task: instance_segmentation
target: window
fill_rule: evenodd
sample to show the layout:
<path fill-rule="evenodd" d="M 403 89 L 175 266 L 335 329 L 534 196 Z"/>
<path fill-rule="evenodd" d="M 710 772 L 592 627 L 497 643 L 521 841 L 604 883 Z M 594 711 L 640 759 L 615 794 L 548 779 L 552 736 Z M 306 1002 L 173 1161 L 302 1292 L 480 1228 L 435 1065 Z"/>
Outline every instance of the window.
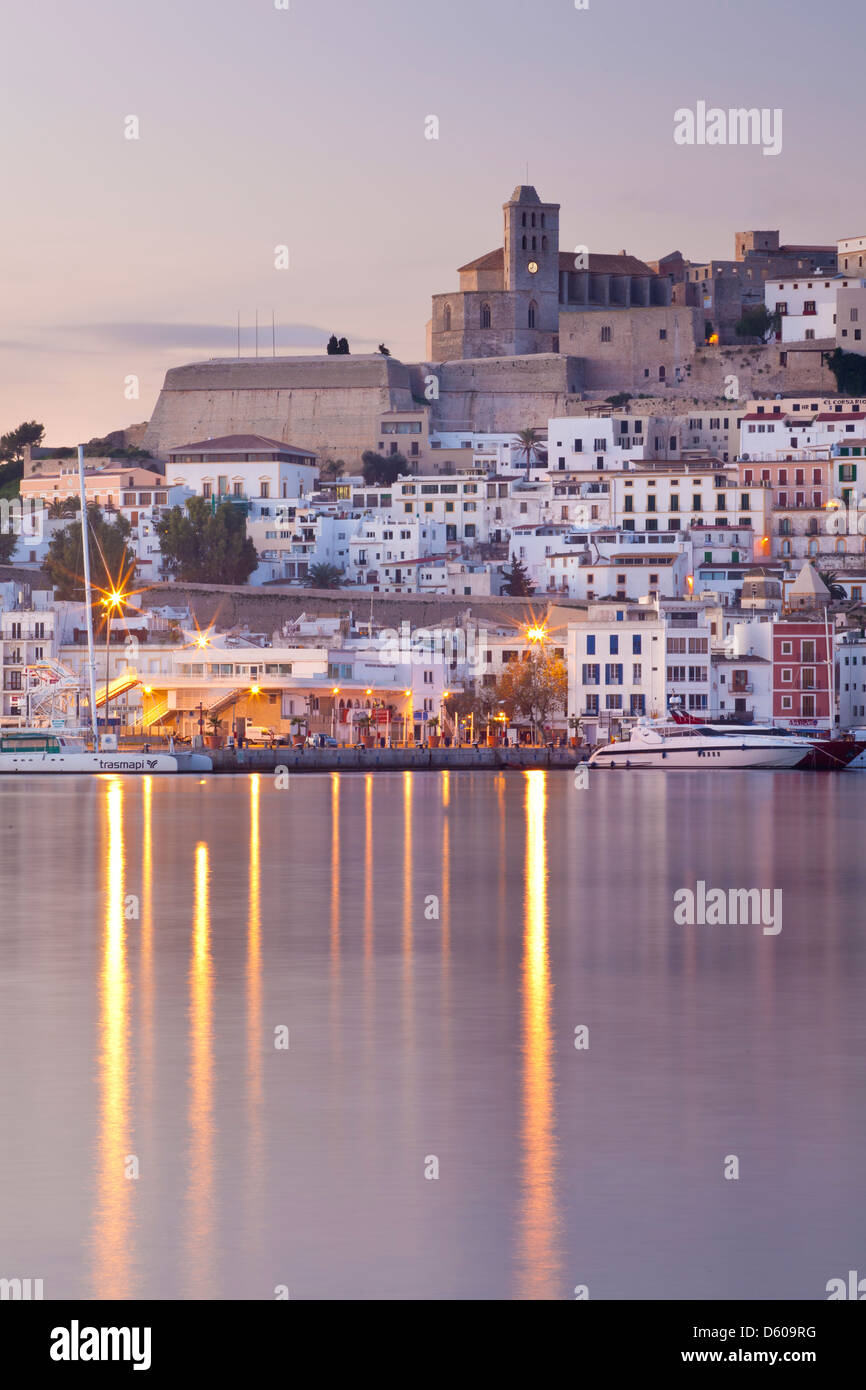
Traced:
<path fill-rule="evenodd" d="M 605 685 L 623 685 L 623 666 L 619 663 L 606 663 L 605 668 Z"/>
<path fill-rule="evenodd" d="M 816 644 L 814 640 L 810 639 L 801 641 L 801 662 L 806 663 L 814 663 L 816 659 Z"/>
<path fill-rule="evenodd" d="M 584 663 L 582 667 L 582 683 L 585 685 L 598 685 L 600 680 L 600 666 L 597 664 L 588 664 Z"/>
<path fill-rule="evenodd" d="M 679 494 L 671 494 L 669 501 L 669 510 L 674 513 L 679 512 Z"/>
<path fill-rule="evenodd" d="M 622 696 L 617 694 L 607 694 L 605 698 L 605 705 L 608 710 L 622 710 Z"/>
<path fill-rule="evenodd" d="M 641 683 L 642 677 L 642 667 L 641 663 L 633 663 L 632 668 L 632 684 L 636 685 Z"/>
<path fill-rule="evenodd" d="M 489 329 L 491 326 L 491 311 L 489 303 L 484 302 L 481 306 L 480 315 L 480 327 L 483 329 Z"/>
<path fill-rule="evenodd" d="M 611 655 L 615 655 L 619 653 L 618 641 L 619 641 L 618 635 L 611 635 L 609 639 L 609 652 Z M 618 576 L 617 582 L 624 582 L 625 578 L 624 576 Z"/>
<path fill-rule="evenodd" d="M 790 683 L 792 680 L 792 668 L 783 668 L 781 671 L 781 681 L 784 683 Z"/>
<path fill-rule="evenodd" d="M 586 638 L 586 649 L 587 655 L 594 655 L 596 651 L 596 639 L 594 634 L 589 634 Z M 591 576 L 589 576 L 589 577 L 591 581 Z"/>
<path fill-rule="evenodd" d="M 667 340 L 667 329 L 659 329 L 659 340 Z"/>
<path fill-rule="evenodd" d="M 610 343 L 612 340 L 612 331 L 610 325 L 605 325 L 601 327 L 600 336 L 600 341 L 603 343 Z"/>
<path fill-rule="evenodd" d="M 528 328 L 532 329 L 536 329 L 536 324 L 537 304 L 533 299 L 528 306 Z"/>
<path fill-rule="evenodd" d="M 685 682 L 685 666 L 668 666 L 667 671 L 667 679 L 669 683 Z"/>
<path fill-rule="evenodd" d="M 632 634 L 632 655 L 641 655 L 641 634 Z"/>

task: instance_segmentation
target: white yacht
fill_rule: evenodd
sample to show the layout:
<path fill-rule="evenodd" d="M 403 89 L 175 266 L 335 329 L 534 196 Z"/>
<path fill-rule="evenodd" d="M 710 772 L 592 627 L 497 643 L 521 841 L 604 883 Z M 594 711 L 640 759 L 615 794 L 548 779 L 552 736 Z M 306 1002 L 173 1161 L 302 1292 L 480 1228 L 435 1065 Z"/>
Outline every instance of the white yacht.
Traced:
<path fill-rule="evenodd" d="M 768 732 L 747 732 L 742 728 L 731 731 L 709 726 L 640 722 L 631 729 L 630 738 L 597 748 L 589 760 L 589 767 L 628 768 L 659 768 L 665 770 L 722 768 L 731 769 L 781 769 L 794 768 L 808 758 L 811 748 L 810 740 Z"/>
<path fill-rule="evenodd" d="M 88 751 L 84 738 L 56 729 L 22 728 L 0 729 L 0 773 L 91 773 L 153 775 L 184 772 L 208 772 L 212 770 L 212 761 L 207 755 L 191 752 L 149 752 L 114 750 Z"/>

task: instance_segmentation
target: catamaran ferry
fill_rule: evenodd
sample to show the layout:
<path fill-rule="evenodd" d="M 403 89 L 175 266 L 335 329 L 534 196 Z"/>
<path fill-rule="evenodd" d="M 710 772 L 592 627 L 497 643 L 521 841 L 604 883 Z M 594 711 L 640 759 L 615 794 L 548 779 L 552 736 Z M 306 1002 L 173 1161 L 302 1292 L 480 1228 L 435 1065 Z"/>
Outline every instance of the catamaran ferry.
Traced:
<path fill-rule="evenodd" d="M 664 770 L 701 769 L 792 769 L 809 757 L 811 746 L 809 740 L 787 735 L 722 731 L 718 727 L 639 722 L 631 731 L 630 738 L 598 748 L 589 759 L 589 767 L 627 768 L 659 768 Z"/>
<path fill-rule="evenodd" d="M 206 755 L 193 752 L 147 752 L 112 750 L 88 751 L 84 739 L 59 730 L 18 728 L 0 731 L 0 773 L 92 773 L 152 775 L 185 772 L 205 772 L 213 770 L 211 759 Z"/>

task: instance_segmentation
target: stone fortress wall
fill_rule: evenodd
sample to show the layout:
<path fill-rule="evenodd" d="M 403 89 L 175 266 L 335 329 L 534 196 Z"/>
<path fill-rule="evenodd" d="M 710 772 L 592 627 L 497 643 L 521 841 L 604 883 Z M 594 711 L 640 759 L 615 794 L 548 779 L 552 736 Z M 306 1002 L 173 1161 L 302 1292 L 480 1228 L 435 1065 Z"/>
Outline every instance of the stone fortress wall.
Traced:
<path fill-rule="evenodd" d="M 430 429 L 512 433 L 530 426 L 545 427 L 549 418 L 581 413 L 586 401 L 598 401 L 619 391 L 662 400 L 670 411 L 686 410 L 691 402 L 736 401 L 797 390 L 835 393 L 835 382 L 819 350 L 790 350 L 783 368 L 778 344 L 736 347 L 696 344 L 691 359 L 677 353 L 684 366 L 682 382 L 672 382 L 673 366 L 660 384 L 657 370 L 646 379 L 643 360 L 650 351 L 670 362 L 671 341 L 658 341 L 658 327 L 674 311 L 666 308 L 633 311 L 651 316 L 641 337 L 623 322 L 630 311 L 619 312 L 615 321 L 616 338 L 609 359 L 548 353 L 436 363 L 405 364 L 384 356 L 213 360 L 170 369 L 144 436 L 144 446 L 160 459 L 171 448 L 200 439 L 240 433 L 258 433 L 328 457 L 343 458 L 349 468 L 358 468 L 363 450 L 377 447 L 380 417 L 388 411 L 428 411 Z M 599 315 L 589 317 L 598 332 Z"/>

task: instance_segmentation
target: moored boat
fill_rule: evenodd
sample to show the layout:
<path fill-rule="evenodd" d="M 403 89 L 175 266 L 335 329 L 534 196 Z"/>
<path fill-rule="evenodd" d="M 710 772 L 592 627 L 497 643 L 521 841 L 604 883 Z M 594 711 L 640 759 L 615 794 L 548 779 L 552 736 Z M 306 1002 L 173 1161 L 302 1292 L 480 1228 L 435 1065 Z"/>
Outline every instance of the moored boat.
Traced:
<path fill-rule="evenodd" d="M 597 748 L 589 760 L 589 767 L 630 768 L 659 768 L 665 770 L 701 769 L 791 769 L 801 763 L 810 751 L 808 741 L 794 736 L 773 734 L 724 731 L 710 726 L 640 722 L 632 728 L 630 738 Z"/>
<path fill-rule="evenodd" d="M 84 740 L 60 729 L 5 729 L 0 734 L 0 773 L 92 773 L 153 775 L 212 771 L 212 760 L 206 755 L 194 752 L 158 752 L 127 750 L 88 750 Z"/>

